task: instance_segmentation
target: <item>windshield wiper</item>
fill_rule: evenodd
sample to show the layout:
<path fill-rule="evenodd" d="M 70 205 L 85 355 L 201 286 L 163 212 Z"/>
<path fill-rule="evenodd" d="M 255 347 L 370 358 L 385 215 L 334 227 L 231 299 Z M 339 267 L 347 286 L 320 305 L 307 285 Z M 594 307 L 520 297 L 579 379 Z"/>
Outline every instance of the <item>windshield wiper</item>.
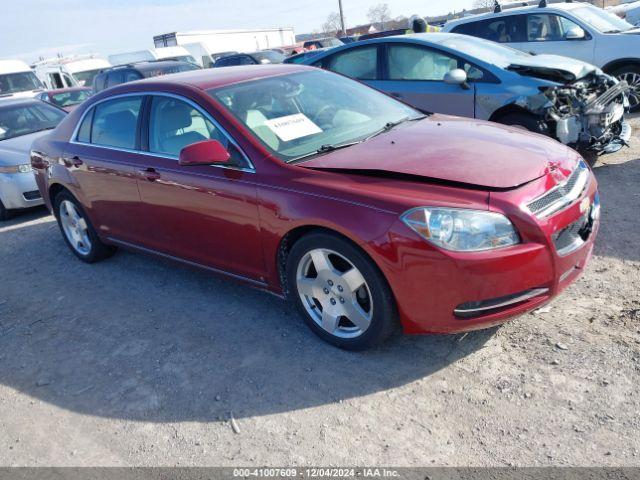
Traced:
<path fill-rule="evenodd" d="M 423 115 L 416 117 L 405 117 L 397 121 L 393 122 L 388 122 L 379 130 L 370 135 L 360 142 L 364 142 L 381 134 L 389 131 L 403 123 L 421 120 L 427 117 L 427 115 Z"/>

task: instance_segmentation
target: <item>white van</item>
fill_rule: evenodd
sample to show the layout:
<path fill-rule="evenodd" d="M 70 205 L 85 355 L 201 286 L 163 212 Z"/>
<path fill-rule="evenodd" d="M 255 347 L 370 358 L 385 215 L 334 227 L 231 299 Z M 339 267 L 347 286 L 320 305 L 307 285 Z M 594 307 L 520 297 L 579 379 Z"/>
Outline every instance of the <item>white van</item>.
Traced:
<path fill-rule="evenodd" d="M 111 64 L 105 59 L 92 55 L 60 57 L 38 61 L 32 66 L 37 76 L 47 89 L 55 89 L 72 87 L 77 86 L 91 86 L 95 75 L 106 68 L 110 68 Z"/>
<path fill-rule="evenodd" d="M 141 62 L 163 60 L 171 60 L 184 61 L 196 64 L 198 63 L 190 52 L 181 46 L 173 46 L 171 47 L 165 47 L 135 51 L 111 55 L 108 58 L 113 66 L 126 65 Z"/>
<path fill-rule="evenodd" d="M 24 62 L 17 60 L 0 60 L 0 100 L 5 98 L 28 97 L 33 97 L 43 90 L 43 86 L 29 66 Z"/>

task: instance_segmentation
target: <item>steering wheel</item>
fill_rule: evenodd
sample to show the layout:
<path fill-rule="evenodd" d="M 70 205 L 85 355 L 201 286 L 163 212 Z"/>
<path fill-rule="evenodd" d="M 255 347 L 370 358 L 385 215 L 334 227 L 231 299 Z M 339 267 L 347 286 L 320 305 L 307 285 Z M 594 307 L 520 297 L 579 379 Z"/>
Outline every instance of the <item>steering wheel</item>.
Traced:
<path fill-rule="evenodd" d="M 336 110 L 335 106 L 331 105 L 326 105 L 321 107 L 317 113 L 313 117 L 312 121 L 317 125 L 330 124 L 336 112 L 331 112 L 331 110 Z M 323 116 L 327 116 L 331 114 L 331 118 L 323 118 Z"/>

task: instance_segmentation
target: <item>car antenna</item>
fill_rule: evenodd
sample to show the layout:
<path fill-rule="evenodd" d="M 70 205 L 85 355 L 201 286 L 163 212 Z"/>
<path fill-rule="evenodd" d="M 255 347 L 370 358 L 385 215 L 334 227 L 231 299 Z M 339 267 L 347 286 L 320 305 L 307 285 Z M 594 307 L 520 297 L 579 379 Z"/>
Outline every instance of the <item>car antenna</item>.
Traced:
<path fill-rule="evenodd" d="M 494 0 L 494 13 L 498 13 L 502 12 L 502 8 L 498 0 Z"/>

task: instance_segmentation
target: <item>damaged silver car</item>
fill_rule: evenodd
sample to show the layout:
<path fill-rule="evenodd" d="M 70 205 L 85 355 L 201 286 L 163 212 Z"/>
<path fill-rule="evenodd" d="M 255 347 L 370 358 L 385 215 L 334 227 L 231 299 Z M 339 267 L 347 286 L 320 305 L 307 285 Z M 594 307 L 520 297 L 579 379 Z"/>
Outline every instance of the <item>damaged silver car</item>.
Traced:
<path fill-rule="evenodd" d="M 631 130 L 623 117 L 628 108 L 627 85 L 604 73 L 596 67 L 578 60 L 552 55 L 531 55 L 494 42 L 463 35 L 444 33 L 427 33 L 369 40 L 331 49 L 309 58 L 302 62 L 356 78 L 422 110 L 478 118 L 521 127 L 550 136 L 582 152 L 613 153 L 626 145 L 631 135 Z"/>

